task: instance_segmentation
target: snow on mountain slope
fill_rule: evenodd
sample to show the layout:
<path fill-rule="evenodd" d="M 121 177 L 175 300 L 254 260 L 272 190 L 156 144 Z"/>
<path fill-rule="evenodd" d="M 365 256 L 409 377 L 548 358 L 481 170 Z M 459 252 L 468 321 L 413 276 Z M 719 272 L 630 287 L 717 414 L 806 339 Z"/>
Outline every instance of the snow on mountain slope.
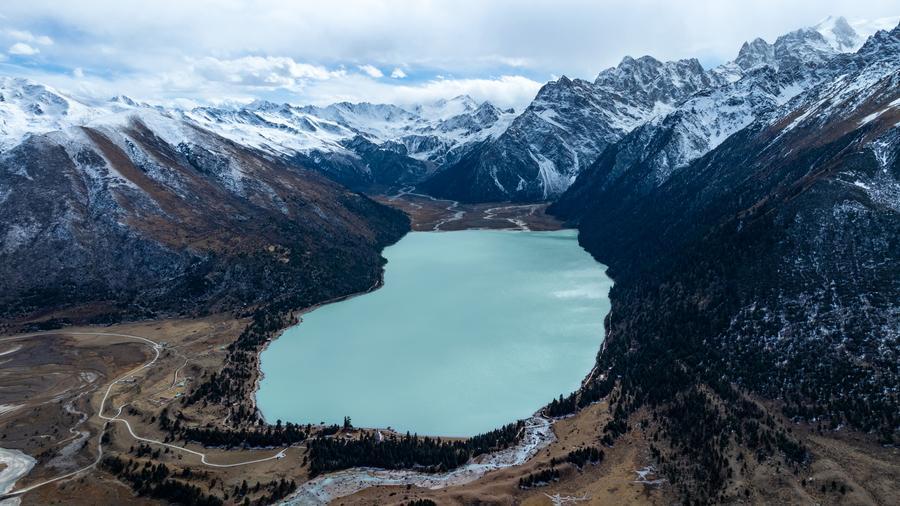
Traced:
<path fill-rule="evenodd" d="M 84 124 L 109 112 L 108 111 L 88 106 L 49 87 L 21 78 L 0 76 L 0 152 L 19 144 L 27 135 L 38 134 L 61 129 L 73 125 Z"/>
<path fill-rule="evenodd" d="M 339 103 L 324 107 L 291 105 L 260 101 L 243 106 L 219 107 L 200 107 L 189 110 L 155 108 L 121 95 L 99 105 L 88 105 L 40 84 L 22 78 L 1 78 L 0 83 L 0 150 L 10 149 L 31 135 L 61 130 L 74 126 L 123 126 L 135 117 L 153 126 L 169 141 L 178 146 L 177 135 L 189 135 L 195 126 L 213 132 L 238 144 L 256 149 L 283 160 L 308 165 L 350 186 L 363 188 L 376 182 L 390 186 L 393 181 L 415 182 L 438 165 L 459 157 L 473 144 L 501 134 L 515 117 L 514 111 L 500 109 L 487 102 L 480 104 L 467 95 L 416 106 L 408 110 L 391 104 Z"/>
<path fill-rule="evenodd" d="M 462 95 L 449 99 L 440 99 L 430 103 L 416 105 L 410 111 L 420 117 L 435 121 L 440 121 L 473 112 L 481 105 L 471 97 L 467 95 Z"/>
<path fill-rule="evenodd" d="M 786 400 L 780 412 L 789 419 L 830 425 L 833 431 L 850 427 L 873 435 L 888 444 L 897 439 L 900 422 L 896 384 L 900 384 L 897 366 L 900 355 L 900 240 L 900 157 L 900 29 L 873 35 L 856 54 L 838 54 L 812 75 L 831 74 L 750 123 L 703 156 L 673 173 L 661 184 L 642 185 L 651 171 L 638 156 L 628 155 L 638 162 L 619 167 L 614 158 L 641 144 L 628 142 L 641 128 L 609 150 L 549 210 L 579 226 L 579 243 L 610 267 L 620 289 L 620 305 L 631 314 L 618 314 L 621 332 L 607 341 L 618 344 L 620 353 L 605 353 L 597 368 L 636 384 L 664 366 L 688 378 L 708 378 L 711 384 L 736 384 L 765 398 Z M 683 340 L 673 344 L 671 336 L 686 336 L 695 343 L 688 354 Z M 684 373 L 689 362 L 697 366 L 697 373 Z M 665 134 L 653 140 L 665 144 Z M 754 72 L 777 70 L 767 66 Z"/>
<path fill-rule="evenodd" d="M 813 28 L 825 38 L 826 42 L 837 52 L 854 52 L 860 48 L 865 41 L 865 37 L 861 36 L 850 24 L 844 17 L 837 17 L 829 16 Z"/>
<path fill-rule="evenodd" d="M 329 151 L 343 151 L 340 142 L 357 135 L 352 129 L 328 119 L 319 117 L 287 104 L 254 103 L 244 108 L 196 108 L 183 113 L 184 117 L 235 142 L 256 148 L 277 155 L 316 150 Z"/>
<path fill-rule="evenodd" d="M 843 17 L 828 17 L 817 25 L 793 31 L 777 38 L 773 45 L 760 38 L 745 42 L 742 46 L 735 60 L 724 64 L 710 71 L 726 82 L 733 82 L 741 78 L 744 73 L 765 66 L 783 70 L 801 65 L 819 65 L 840 53 L 854 52 L 861 47 L 866 39 Z M 871 23 L 859 22 L 860 30 L 870 30 Z"/>
<path fill-rule="evenodd" d="M 478 145 L 470 155 L 446 166 L 421 187 L 433 195 L 463 200 L 547 200 L 559 195 L 608 147 L 639 128 L 662 129 L 673 135 L 664 145 L 654 141 L 657 135 L 645 130 L 635 135 L 634 142 L 646 148 L 653 143 L 653 152 L 625 150 L 654 166 L 654 179 L 660 183 L 674 170 L 718 146 L 722 141 L 759 117 L 832 74 L 822 70 L 837 55 L 858 49 L 864 40 L 845 18 L 828 18 L 814 27 L 800 29 L 778 37 L 772 45 L 759 38 L 744 44 L 735 60 L 706 72 L 695 59 L 661 62 L 651 57 L 624 58 L 618 66 L 602 71 L 593 82 L 563 77 L 544 86 L 529 107 L 497 139 Z"/>
<path fill-rule="evenodd" d="M 469 97 L 458 97 L 447 104 L 458 103 L 461 99 L 466 101 L 465 107 L 444 107 L 439 110 L 426 106 L 416 108 L 428 124 L 415 133 L 404 135 L 395 140 L 405 145 L 411 157 L 441 164 L 451 162 L 474 143 L 498 137 L 506 130 L 516 117 L 515 111 L 511 109 L 500 109 L 488 102 L 478 105 Z"/>
<path fill-rule="evenodd" d="M 652 154 L 652 158 L 643 160 L 654 168 L 653 181 L 657 184 L 664 182 L 674 170 L 684 166 L 715 148 L 731 135 L 753 122 L 757 117 L 775 109 L 795 96 L 809 85 L 810 77 L 800 75 L 779 73 L 770 67 L 763 67 L 753 71 L 737 82 L 697 94 L 685 102 L 672 114 L 651 121 L 640 128 L 651 132 L 650 137 L 660 136 L 662 131 L 669 138 L 668 142 L 656 145 L 656 149 L 650 148 L 643 152 L 644 156 Z"/>
<path fill-rule="evenodd" d="M 186 117 L 233 140 L 278 154 L 344 151 L 344 142 L 359 135 L 378 144 L 390 141 L 404 144 L 411 155 L 420 159 L 434 161 L 452 147 L 498 133 L 511 119 L 512 111 L 501 111 L 487 102 L 479 104 L 466 95 L 417 106 L 408 110 L 395 105 L 342 102 L 323 107 L 313 106 L 297 106 L 258 101 L 243 107 L 218 108 L 204 107 L 184 112 Z M 423 142 L 423 138 L 445 147 L 439 154 L 433 146 Z"/>
<path fill-rule="evenodd" d="M 563 77 L 544 86 L 522 115 L 462 96 L 404 108 L 397 105 L 341 102 L 327 106 L 298 106 L 261 101 L 242 106 L 200 107 L 189 110 L 154 108 L 122 96 L 92 107 L 25 79 L 5 78 L 0 82 L 0 150 L 12 148 L 30 134 L 105 121 L 122 122 L 123 115 L 152 110 L 206 129 L 237 143 L 293 163 L 306 164 L 352 187 L 363 189 L 377 181 L 379 185 L 410 184 L 431 176 L 422 188 L 436 195 L 466 200 L 541 200 L 557 197 L 609 146 L 640 127 L 672 129 L 674 139 L 656 154 L 656 180 L 663 181 L 670 172 L 713 149 L 727 137 L 783 101 L 830 75 L 822 70 L 834 56 L 859 47 L 864 39 L 855 29 L 869 30 L 885 21 L 849 23 L 845 18 L 827 18 L 817 25 L 785 34 L 771 44 L 759 38 L 744 44 L 735 60 L 706 72 L 695 59 L 661 62 L 651 57 L 623 58 L 619 65 L 600 72 L 593 82 Z"/>
<path fill-rule="evenodd" d="M 685 101 L 672 113 L 647 122 L 604 151 L 595 163 L 581 175 L 565 196 L 561 208 L 577 206 L 566 202 L 583 202 L 602 195 L 645 195 L 664 185 L 681 170 L 689 170 L 693 163 L 750 125 L 778 124 L 779 137 L 795 128 L 822 129 L 823 120 L 837 126 L 840 113 L 850 115 L 856 106 L 841 97 L 848 96 L 860 101 L 866 99 L 863 90 L 873 91 L 885 85 L 877 84 L 885 75 L 898 70 L 896 40 L 889 32 L 883 31 L 873 36 L 855 53 L 832 53 L 831 58 L 821 61 L 818 54 L 812 60 L 790 65 L 772 63 L 746 65 L 739 79 L 719 87 L 697 93 Z M 818 32 L 801 30 L 780 38 L 774 46 L 759 40 L 744 45 L 735 64 L 754 62 L 753 55 L 774 55 L 776 47 L 793 46 L 800 55 L 810 55 L 808 48 L 822 48 Z M 864 123 L 894 112 L 892 102 L 885 110 L 871 111 L 855 120 Z M 810 42 L 810 46 L 800 49 L 804 39 Z"/>
<path fill-rule="evenodd" d="M 790 157 L 792 152 L 808 146 L 782 142 L 784 137 L 794 135 L 795 131 L 818 132 L 818 135 L 802 137 L 806 143 L 821 143 L 872 123 L 900 125 L 900 101 L 896 94 L 900 81 L 900 26 L 891 31 L 880 31 L 868 39 L 856 53 L 842 53 L 821 64 L 804 64 L 787 68 L 779 68 L 767 65 L 748 71 L 739 81 L 692 96 L 670 115 L 649 121 L 606 150 L 565 195 L 559 208 L 572 208 L 572 203 L 603 199 L 605 194 L 640 196 L 656 191 L 677 174 L 682 179 L 692 177 L 682 172 L 695 170 L 693 163 L 747 127 L 774 132 L 768 145 L 759 149 L 766 151 L 777 145 L 785 151 L 777 156 Z M 886 159 L 893 151 L 880 143 L 875 156 Z M 881 192 L 880 196 L 897 193 L 892 190 Z"/>
<path fill-rule="evenodd" d="M 736 61 L 738 65 L 745 65 L 740 78 L 724 85 L 694 94 L 670 114 L 652 119 L 621 141 L 620 153 L 616 157 L 616 174 L 628 170 L 628 166 L 638 163 L 649 172 L 648 181 L 658 185 L 666 181 L 673 171 L 685 166 L 714 149 L 730 136 L 758 119 L 776 111 L 790 100 L 819 83 L 833 78 L 842 72 L 842 64 L 829 65 L 838 54 L 823 60 L 823 53 L 818 53 L 801 63 L 779 65 L 773 61 L 759 65 L 760 57 L 775 55 L 777 47 L 786 45 L 785 38 L 780 38 L 777 44 L 769 47 L 760 39 L 744 45 Z M 785 37 L 796 42 L 801 37 L 809 37 L 813 48 L 821 48 L 819 37 L 802 32 L 793 32 L 798 38 Z M 795 53 L 810 55 L 804 48 Z"/>
<path fill-rule="evenodd" d="M 601 151 L 637 126 L 656 116 L 669 112 L 686 97 L 712 85 L 711 78 L 696 60 L 661 62 L 648 56 L 636 59 L 626 56 L 618 66 L 602 71 L 593 82 L 563 77 L 544 86 L 526 110 L 500 135 L 479 145 L 471 152 L 424 183 L 423 188 L 434 195 L 469 201 L 510 200 L 542 200 L 558 196 L 572 183 L 579 172 L 591 163 Z"/>
<path fill-rule="evenodd" d="M 895 121 L 894 128 L 900 120 L 900 45 L 900 25 L 891 31 L 880 31 L 868 39 L 855 54 L 843 56 L 832 61 L 830 67 L 832 78 L 824 80 L 790 102 L 769 120 L 771 127 L 779 132 L 773 139 L 773 144 L 794 130 L 807 131 L 824 130 L 826 125 L 831 130 L 826 137 L 838 135 L 844 131 L 864 127 L 873 122 Z M 880 104 L 876 107 L 868 107 L 867 104 Z M 823 142 L 822 138 L 814 142 Z"/>
<path fill-rule="evenodd" d="M 34 310 L 34 304 L 136 300 L 161 309 L 242 307 L 251 302 L 276 300 L 287 293 L 311 296 L 324 289 L 322 300 L 369 286 L 381 265 L 380 248 L 401 236 L 409 228 L 406 217 L 307 170 L 230 141 L 181 117 L 179 113 L 147 107 L 122 108 L 84 124 L 31 135 L 0 155 L 0 314 Z"/>

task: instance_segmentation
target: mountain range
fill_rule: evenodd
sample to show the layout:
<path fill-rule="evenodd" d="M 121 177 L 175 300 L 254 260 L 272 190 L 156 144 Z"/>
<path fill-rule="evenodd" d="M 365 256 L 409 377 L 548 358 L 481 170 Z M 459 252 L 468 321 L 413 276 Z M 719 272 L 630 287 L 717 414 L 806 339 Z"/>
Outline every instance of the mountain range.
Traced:
<path fill-rule="evenodd" d="M 479 103 L 465 95 L 405 108 L 390 104 L 352 103 L 342 102 L 323 107 L 282 104 L 260 101 L 238 106 L 200 107 L 187 110 L 148 105 L 125 96 L 117 96 L 104 103 L 86 103 L 46 86 L 25 79 L 5 77 L 0 80 L 0 93 L 4 99 L 0 103 L 0 150 L 12 147 L 29 135 L 64 129 L 71 126 L 90 126 L 95 123 L 126 122 L 128 117 L 153 112 L 171 124 L 182 123 L 201 128 L 272 158 L 317 170 L 348 186 L 368 189 L 380 185 L 387 186 L 421 181 L 438 167 L 456 160 L 473 144 L 496 136 L 503 132 L 515 117 L 514 110 L 498 108 L 488 102 Z M 390 166 L 394 163 L 405 166 L 399 171 Z"/>
<path fill-rule="evenodd" d="M 464 96 L 409 107 L 381 104 L 342 102 L 323 107 L 282 104 L 260 101 L 244 105 L 199 107 L 187 110 L 147 105 L 121 95 L 101 104 L 87 104 L 42 85 L 21 79 L 4 78 L 0 86 L 6 101 L 1 103 L 0 149 L 10 148 L 26 135 L 77 126 L 152 109 L 174 121 L 185 122 L 289 164 L 315 170 L 353 189 L 369 191 L 412 185 L 431 195 L 468 202 L 552 200 L 561 195 L 604 149 L 646 123 L 679 123 L 679 148 L 667 147 L 666 162 L 676 168 L 712 149 L 731 134 L 750 123 L 757 114 L 783 102 L 829 76 L 816 70 L 836 55 L 857 50 L 864 40 L 844 18 L 829 18 L 812 28 L 800 29 L 777 38 L 772 45 L 759 38 L 743 44 L 735 60 L 706 71 L 695 58 L 663 63 L 650 56 L 624 58 L 618 66 L 601 71 L 593 81 L 562 77 L 543 86 L 529 106 L 519 113 Z"/>
<path fill-rule="evenodd" d="M 530 106 L 500 136 L 482 143 L 459 162 L 447 166 L 422 186 L 431 194 L 463 201 L 533 201 L 553 199 L 562 194 L 583 170 L 591 165 L 605 148 L 647 122 L 680 121 L 684 129 L 679 148 L 670 149 L 667 162 L 677 167 L 702 154 L 750 122 L 756 112 L 807 89 L 821 78 L 814 69 L 838 54 L 858 48 L 863 40 L 844 18 L 829 18 L 815 27 L 798 30 L 779 37 L 773 45 L 759 39 L 744 44 L 735 60 L 706 71 L 696 59 L 661 62 L 650 56 L 638 58 L 625 57 L 618 66 L 602 71 L 593 82 L 563 77 L 544 86 Z M 692 119 L 674 119 L 686 115 Z"/>

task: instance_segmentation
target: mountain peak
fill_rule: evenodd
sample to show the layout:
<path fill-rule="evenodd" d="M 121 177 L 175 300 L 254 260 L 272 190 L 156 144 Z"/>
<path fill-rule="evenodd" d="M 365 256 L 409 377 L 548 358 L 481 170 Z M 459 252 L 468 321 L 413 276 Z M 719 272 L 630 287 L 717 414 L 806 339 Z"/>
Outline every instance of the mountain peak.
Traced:
<path fill-rule="evenodd" d="M 557 83 L 565 85 L 570 85 L 573 81 L 568 77 L 566 75 L 562 75 L 557 79 Z"/>
<path fill-rule="evenodd" d="M 651 56 L 645 55 L 635 59 L 627 55 L 618 66 L 600 72 L 594 82 L 595 86 L 618 92 L 624 91 L 630 94 L 641 94 L 652 103 L 658 101 L 667 103 L 676 98 L 688 95 L 708 85 L 707 77 L 698 59 L 686 59 L 662 62 Z"/>
<path fill-rule="evenodd" d="M 775 64 L 782 70 L 804 64 L 820 64 L 831 58 L 839 52 L 820 31 L 814 28 L 804 28 L 787 33 L 777 38 L 774 47 Z"/>
<path fill-rule="evenodd" d="M 109 99 L 110 103 L 123 106 L 133 107 L 137 107 L 140 105 L 136 101 L 126 95 L 117 95 Z"/>
<path fill-rule="evenodd" d="M 260 99 L 256 99 L 244 107 L 246 110 L 259 112 L 274 111 L 287 107 L 287 104 L 281 104 L 273 102 L 268 100 Z"/>
<path fill-rule="evenodd" d="M 892 30 L 880 30 L 870 37 L 859 50 L 858 54 L 864 55 L 868 58 L 873 58 L 877 59 L 886 58 L 896 58 L 895 55 L 900 54 L 900 23 Z"/>
<path fill-rule="evenodd" d="M 746 42 L 743 44 L 735 61 L 741 68 L 747 70 L 759 67 L 765 65 L 770 65 L 774 63 L 775 54 L 773 46 L 761 38 L 757 38 L 752 41 Z"/>
<path fill-rule="evenodd" d="M 476 103 L 475 99 L 470 96 L 471 95 L 465 94 L 460 94 L 449 100 L 452 101 L 467 103 Z"/>
<path fill-rule="evenodd" d="M 863 41 L 859 34 L 858 34 L 844 17 L 836 17 L 830 16 L 811 28 L 815 31 L 822 35 L 829 45 L 837 52 L 849 52 L 854 51 L 860 47 Z"/>
<path fill-rule="evenodd" d="M 616 69 L 630 69 L 636 66 L 657 66 L 663 63 L 649 55 L 644 55 L 635 59 L 634 57 L 628 56 L 623 57 Z"/>
<path fill-rule="evenodd" d="M 417 105 L 410 110 L 415 114 L 426 120 L 445 120 L 463 114 L 469 113 L 476 110 L 479 106 L 478 102 L 473 98 L 466 94 L 461 94 L 449 99 L 443 98 Z"/>

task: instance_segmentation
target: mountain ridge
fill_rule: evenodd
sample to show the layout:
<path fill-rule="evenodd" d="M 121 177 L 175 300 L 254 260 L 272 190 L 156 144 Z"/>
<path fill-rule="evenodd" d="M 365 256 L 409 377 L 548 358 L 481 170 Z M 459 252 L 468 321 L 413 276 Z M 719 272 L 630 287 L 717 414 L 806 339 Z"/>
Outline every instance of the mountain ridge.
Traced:
<path fill-rule="evenodd" d="M 349 287 L 375 278 L 380 269 L 380 248 L 398 239 L 409 227 L 406 217 L 311 172 L 274 160 L 203 129 L 151 109 L 106 118 L 103 123 L 68 128 L 30 136 L 15 147 L 0 154 L 0 224 L 3 294 L 0 304 L 3 314 L 20 314 L 42 307 L 90 302 L 115 301 L 128 307 L 151 310 L 192 312 L 219 311 L 287 296 L 309 298 L 355 291 Z M 324 266 L 356 257 L 352 275 Z M 315 240 L 325 234 L 329 241 Z"/>
<path fill-rule="evenodd" d="M 649 55 L 635 59 L 627 55 L 617 66 L 600 72 L 593 82 L 563 77 L 544 86 L 534 100 L 503 134 L 488 142 L 481 143 L 468 157 L 443 168 L 419 187 L 435 196 L 475 202 L 496 200 L 529 201 L 551 200 L 562 194 L 575 180 L 605 149 L 641 126 L 656 121 L 663 121 L 696 95 L 722 93 L 717 90 L 758 74 L 753 72 L 765 66 L 786 74 L 792 72 L 812 76 L 814 70 L 842 51 L 857 48 L 863 41 L 844 18 L 826 20 L 814 27 L 797 30 L 781 36 L 771 45 L 759 38 L 743 45 L 734 61 L 705 71 L 695 58 L 662 63 Z M 684 142 L 712 146 L 737 129 L 733 125 L 724 132 L 716 132 Z M 800 76 L 791 80 L 794 86 L 812 86 L 813 81 L 805 83 Z M 743 126 L 742 121 L 734 121 L 735 126 Z M 752 109 L 764 106 L 747 106 Z"/>
<path fill-rule="evenodd" d="M 618 417 L 604 429 L 612 438 L 638 409 L 651 409 L 663 423 L 670 450 L 659 455 L 683 497 L 718 502 L 740 498 L 740 475 L 727 455 L 750 450 L 743 467 L 753 469 L 774 457 L 780 466 L 801 472 L 817 455 L 790 431 L 793 424 L 818 425 L 819 433 L 851 427 L 889 446 L 898 439 L 898 341 L 900 238 L 900 160 L 897 149 L 900 131 L 900 26 L 871 36 L 857 52 L 830 60 L 831 75 L 758 117 L 711 150 L 659 180 L 652 179 L 654 161 L 634 157 L 628 146 L 642 146 L 639 130 L 605 152 L 549 210 L 577 225 L 581 244 L 609 267 L 615 281 L 611 330 L 596 364 L 600 378 L 619 378 Z M 596 379 L 567 401 L 579 406 L 596 399 L 610 388 Z M 745 434 L 765 425 L 771 428 L 767 444 Z M 684 410 L 699 412 L 704 423 L 692 425 Z M 650 142 L 666 144 L 672 133 L 663 131 Z M 768 399 L 764 411 L 753 407 L 758 399 Z M 623 155 L 635 162 L 621 166 L 617 159 Z M 715 449 L 716 431 L 726 441 Z M 772 423 L 776 415 L 786 422 Z"/>

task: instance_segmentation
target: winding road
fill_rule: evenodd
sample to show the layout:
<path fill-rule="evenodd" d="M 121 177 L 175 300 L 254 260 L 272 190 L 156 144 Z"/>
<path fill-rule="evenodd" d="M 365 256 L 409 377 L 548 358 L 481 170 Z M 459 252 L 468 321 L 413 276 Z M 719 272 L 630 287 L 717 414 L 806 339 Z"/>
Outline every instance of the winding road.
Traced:
<path fill-rule="evenodd" d="M 103 414 L 108 400 L 114 386 L 140 372 L 153 366 L 159 359 L 163 346 L 152 340 L 144 337 L 126 334 L 95 332 L 78 332 L 50 331 L 38 333 L 26 334 L 0 339 L 0 342 L 54 334 L 118 337 L 139 340 L 149 345 L 155 354 L 151 360 L 121 376 L 109 384 L 101 401 L 97 416 L 105 422 L 97 438 L 97 457 L 92 463 L 79 469 L 29 486 L 21 489 L 0 494 L 0 500 L 21 495 L 40 487 L 53 483 L 69 479 L 94 468 L 99 464 L 103 456 L 103 437 L 109 424 L 114 422 L 123 423 L 131 436 L 135 439 L 146 443 L 159 445 L 193 455 L 199 456 L 202 464 L 212 467 L 225 468 L 254 464 L 285 457 L 286 447 L 270 457 L 228 464 L 218 464 L 209 462 L 205 453 L 137 435 L 128 421 L 120 417 L 123 409 L 129 404 L 126 403 L 119 407 L 115 415 L 110 417 Z M 177 373 L 184 365 L 176 370 L 175 377 L 177 381 Z"/>

